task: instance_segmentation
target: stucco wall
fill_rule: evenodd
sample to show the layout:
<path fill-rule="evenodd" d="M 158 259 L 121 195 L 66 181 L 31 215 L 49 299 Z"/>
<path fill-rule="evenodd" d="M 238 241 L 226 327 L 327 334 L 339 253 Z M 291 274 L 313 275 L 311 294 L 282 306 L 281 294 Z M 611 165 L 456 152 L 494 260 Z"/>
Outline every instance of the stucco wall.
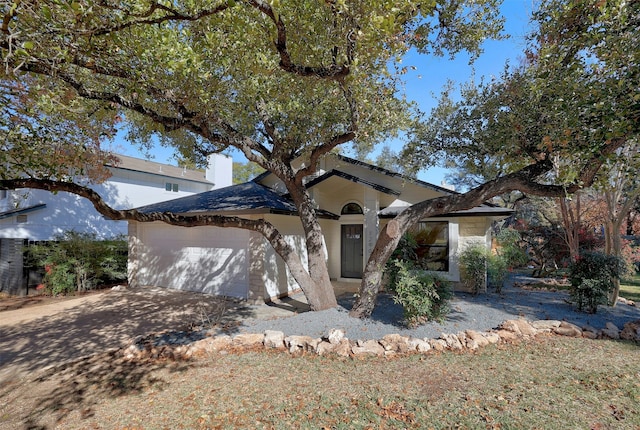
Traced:
<path fill-rule="evenodd" d="M 155 286 L 248 299 L 249 289 L 249 268 L 250 256 L 248 248 L 249 240 L 249 231 L 240 229 L 211 227 L 180 227 L 170 226 L 163 223 L 131 223 L 129 242 L 129 280 L 133 286 Z"/>

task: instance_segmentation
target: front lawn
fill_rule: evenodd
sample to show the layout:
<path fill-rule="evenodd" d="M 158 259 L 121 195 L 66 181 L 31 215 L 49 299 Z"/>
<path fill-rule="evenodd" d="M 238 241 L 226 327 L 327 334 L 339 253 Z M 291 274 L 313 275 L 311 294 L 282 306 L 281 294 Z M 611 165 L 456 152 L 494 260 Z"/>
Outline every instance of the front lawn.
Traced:
<path fill-rule="evenodd" d="M 528 343 L 487 347 L 476 353 L 444 353 L 393 358 L 367 358 L 351 359 L 311 356 L 292 357 L 285 353 L 261 352 L 216 354 L 193 362 L 174 363 L 169 361 L 124 362 L 105 356 L 101 364 L 92 359 L 39 379 L 4 388 L 0 396 L 0 428 L 21 428 L 13 426 L 28 423 L 34 428 L 84 429 L 88 428 L 137 429 L 185 428 L 192 429 L 483 429 L 531 429 L 560 428 L 583 429 L 638 429 L 640 425 L 640 371 L 637 365 L 640 345 L 628 342 L 554 337 L 541 337 Z"/>
<path fill-rule="evenodd" d="M 621 281 L 620 296 L 626 299 L 634 301 L 640 305 L 640 275 L 636 273 L 632 278 Z"/>

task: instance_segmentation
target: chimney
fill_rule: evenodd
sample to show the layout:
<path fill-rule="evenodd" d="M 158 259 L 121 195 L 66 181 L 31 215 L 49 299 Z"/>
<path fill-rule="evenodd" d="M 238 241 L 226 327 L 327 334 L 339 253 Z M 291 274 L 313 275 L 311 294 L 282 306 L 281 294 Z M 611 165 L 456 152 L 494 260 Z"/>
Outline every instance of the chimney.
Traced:
<path fill-rule="evenodd" d="M 232 176 L 233 162 L 231 157 L 221 154 L 211 154 L 207 157 L 208 163 L 205 174 L 206 180 L 213 183 L 212 189 L 217 189 L 229 186 L 233 184 Z"/>

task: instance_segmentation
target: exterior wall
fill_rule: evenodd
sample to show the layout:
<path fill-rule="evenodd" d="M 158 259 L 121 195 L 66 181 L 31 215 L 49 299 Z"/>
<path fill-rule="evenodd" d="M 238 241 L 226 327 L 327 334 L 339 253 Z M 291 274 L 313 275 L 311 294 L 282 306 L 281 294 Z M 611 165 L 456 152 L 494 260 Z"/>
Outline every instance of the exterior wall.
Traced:
<path fill-rule="evenodd" d="M 0 193 L 0 213 L 18 208 L 27 208 L 44 202 L 47 207 L 31 212 L 25 213 L 26 218 L 15 215 L 0 220 L 0 238 L 24 238 L 32 240 L 50 240 L 56 235 L 70 230 L 96 234 L 99 240 L 127 234 L 127 222 L 106 220 L 95 210 L 89 201 L 73 194 L 61 192 L 54 194 L 43 190 L 27 189 L 18 189 Z M 117 209 L 128 209 L 178 198 L 230 185 L 232 180 L 232 158 L 214 153 L 209 159 L 211 164 L 200 180 L 194 180 L 195 176 L 191 170 L 191 178 L 184 178 L 166 173 L 167 169 L 180 170 L 174 167 L 137 159 L 144 167 L 151 166 L 158 167 L 156 172 L 134 170 L 125 168 L 109 167 L 112 175 L 107 182 L 91 186 L 109 205 Z M 177 185 L 178 191 L 166 191 L 166 183 Z M 205 175 L 215 182 L 205 182 Z"/>
<path fill-rule="evenodd" d="M 17 215 L 0 220 L 0 238 L 27 238 L 31 240 L 51 240 L 55 235 L 71 230 L 95 234 L 101 239 L 127 234 L 127 222 L 107 220 L 97 212 L 88 200 L 70 193 L 62 192 L 55 194 L 46 191 L 34 189 L 21 189 L 8 191 L 5 198 L 0 199 L 0 212 L 18 208 L 25 208 L 42 203 L 46 203 L 46 208 L 26 213 L 26 222 L 21 222 Z M 189 181 L 138 172 L 126 171 L 115 169 L 114 174 L 109 181 L 92 187 L 108 204 L 117 209 L 126 209 L 177 198 L 209 190 L 212 185 L 205 183 L 195 183 Z M 165 182 L 178 183 L 179 192 L 165 191 Z"/>
<path fill-rule="evenodd" d="M 133 286 L 154 286 L 248 299 L 250 275 L 249 231 L 231 228 L 205 227 L 176 227 L 157 222 L 151 223 L 139 223 L 131 222 L 129 244 L 129 275 Z"/>
<path fill-rule="evenodd" d="M 263 279 L 267 298 L 272 298 L 279 297 L 300 289 L 299 285 L 291 275 L 284 261 L 275 251 L 266 239 L 263 238 L 264 258 L 264 266 Z M 282 215 L 267 215 L 264 218 L 275 226 L 285 238 L 286 241 L 292 246 L 299 256 L 305 268 L 308 268 L 306 246 L 304 238 L 304 232 L 298 217 Z"/>
<path fill-rule="evenodd" d="M 484 245 L 489 251 L 491 248 L 491 219 L 487 217 L 459 217 L 460 229 L 460 239 L 459 237 L 460 246 L 458 254 L 468 247 L 474 245 Z M 458 276 L 456 288 L 459 290 L 466 290 L 460 282 L 460 278 Z"/>

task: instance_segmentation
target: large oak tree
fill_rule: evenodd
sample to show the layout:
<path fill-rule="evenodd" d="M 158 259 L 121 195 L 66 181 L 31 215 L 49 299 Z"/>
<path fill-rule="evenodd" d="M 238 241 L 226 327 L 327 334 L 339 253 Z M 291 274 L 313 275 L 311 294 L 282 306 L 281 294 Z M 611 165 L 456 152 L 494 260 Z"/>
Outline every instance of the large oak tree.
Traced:
<path fill-rule="evenodd" d="M 502 24 L 496 17 L 498 0 L 469 1 L 447 0 L 420 2 L 404 0 L 319 1 L 251 0 L 175 0 L 58 0 L 38 1 L 18 0 L 1 3 L 0 75 L 6 103 L 2 108 L 0 132 L 12 137 L 4 143 L 7 154 L 0 186 L 11 188 L 25 187 L 72 192 L 90 199 L 99 211 L 110 218 L 143 221 L 161 221 L 180 226 L 211 225 L 251 229 L 263 234 L 286 263 L 315 311 L 336 305 L 323 253 L 322 234 L 313 203 L 304 185 L 305 179 L 316 172 L 319 160 L 329 152 L 350 142 L 361 152 L 410 125 L 414 112 L 401 93 L 402 57 L 412 46 L 426 54 L 451 54 L 464 49 L 477 54 L 481 41 L 498 33 Z M 297 209 L 305 234 L 308 259 L 303 263 L 275 228 L 266 221 L 217 216 L 142 215 L 133 210 L 117 211 L 107 206 L 97 194 L 70 179 L 89 173 L 102 155 L 99 144 L 104 137 L 112 135 L 117 124 L 125 124 L 129 140 L 143 144 L 158 136 L 162 143 L 174 146 L 182 157 L 202 162 L 207 154 L 235 147 L 249 160 L 277 176 L 284 183 Z M 50 143 L 57 145 L 57 158 L 22 156 L 51 152 Z M 15 111 L 27 118 L 19 130 L 13 128 Z"/>
<path fill-rule="evenodd" d="M 454 101 L 445 93 L 441 102 L 405 151 L 405 159 L 412 158 L 417 167 L 436 160 L 450 160 L 480 174 L 487 180 L 466 193 L 422 202 L 408 208 L 389 223 L 383 231 L 367 263 L 360 296 L 350 313 L 356 316 L 370 315 L 380 283 L 381 271 L 405 230 L 422 218 L 470 207 L 497 195 L 515 190 L 528 194 L 552 197 L 565 197 L 593 183 L 602 164 L 618 155 L 618 149 L 637 138 L 640 127 L 640 71 L 636 66 L 640 60 L 640 1 L 604 0 L 569 1 L 543 0 L 532 17 L 535 27 L 528 40 L 525 64 L 492 81 L 464 87 L 460 101 Z"/>

